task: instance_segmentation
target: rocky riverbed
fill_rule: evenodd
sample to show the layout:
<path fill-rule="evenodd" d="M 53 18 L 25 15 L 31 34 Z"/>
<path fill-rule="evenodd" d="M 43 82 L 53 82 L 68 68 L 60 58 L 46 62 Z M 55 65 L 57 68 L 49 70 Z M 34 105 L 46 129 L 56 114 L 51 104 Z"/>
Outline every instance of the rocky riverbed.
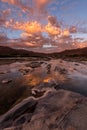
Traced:
<path fill-rule="evenodd" d="M 1 62 L 0 69 L 0 116 L 0 130 L 52 130 L 86 130 L 87 128 L 86 123 L 87 125 L 87 62 L 85 61 L 86 62 L 65 61 L 60 59 L 56 60 L 52 59 L 48 61 L 46 60 L 40 60 L 42 59 L 34 61 L 33 60 L 12 62 L 13 63 L 6 64 L 2 64 Z"/>

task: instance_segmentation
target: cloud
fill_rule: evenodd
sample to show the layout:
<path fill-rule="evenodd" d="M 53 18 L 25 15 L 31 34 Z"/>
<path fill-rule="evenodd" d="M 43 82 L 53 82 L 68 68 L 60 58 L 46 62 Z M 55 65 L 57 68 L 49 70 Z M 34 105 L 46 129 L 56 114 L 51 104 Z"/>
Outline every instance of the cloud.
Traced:
<path fill-rule="evenodd" d="M 50 2 L 51 4 L 52 0 L 34 0 L 38 9 L 39 7 L 40 9 L 46 7 Z"/>
<path fill-rule="evenodd" d="M 28 33 L 24 34 L 22 34 L 26 36 L 25 38 L 24 36 L 19 39 L 7 39 L 9 38 L 5 35 L 7 34 L 1 33 L 0 34 L 0 45 L 9 46 L 13 48 L 22 48 L 36 51 L 40 51 L 44 52 L 45 51 L 49 52 L 58 51 L 62 51 L 67 49 L 71 49 L 80 48 L 87 47 L 87 41 L 81 42 L 76 38 L 77 39 L 72 39 L 72 37 L 70 36 L 67 37 L 62 35 L 61 37 L 57 37 L 55 41 L 55 37 L 53 38 L 51 37 L 47 38 L 43 36 L 40 34 L 31 34 L 33 35 L 29 34 L 28 36 Z M 47 47 L 49 46 L 50 48 Z"/>
<path fill-rule="evenodd" d="M 7 22 L 6 21 L 6 25 L 9 29 L 9 25 L 12 29 L 18 30 L 22 30 L 24 32 L 21 35 L 21 41 L 22 45 L 20 45 L 22 47 L 27 47 L 25 48 L 29 47 L 31 48 L 38 47 L 43 47 L 43 45 L 48 44 L 52 45 L 53 46 L 57 46 L 61 48 L 62 45 L 62 48 L 65 48 L 65 46 L 69 48 L 71 48 L 73 45 L 73 40 L 71 36 L 70 28 L 68 28 L 62 29 L 61 25 L 57 24 L 59 23 L 57 19 L 55 19 L 57 18 L 52 16 L 48 17 L 48 23 L 45 25 L 43 25 L 36 21 L 26 22 L 15 22 L 11 20 Z M 45 33 L 45 35 L 42 34 Z M 19 43 L 18 45 L 19 47 Z"/>
<path fill-rule="evenodd" d="M 69 32 L 72 33 L 77 33 L 77 29 L 76 26 L 72 26 L 69 28 Z"/>
<path fill-rule="evenodd" d="M 36 46 L 40 47 L 44 45 L 45 43 L 49 43 L 50 41 L 50 39 L 45 37 L 41 34 L 34 34 L 32 35 L 24 34 L 27 35 L 25 39 L 24 35 L 21 39 L 23 40 L 21 41 L 23 41 L 27 43 L 27 42 L 29 42 Z M 29 44 L 27 44 L 27 45 L 28 45 Z"/>
<path fill-rule="evenodd" d="M 21 30 L 25 32 L 25 33 L 22 34 L 22 36 L 25 35 L 27 36 L 31 34 L 39 34 L 43 33 L 43 32 L 48 34 L 50 36 L 61 35 L 59 34 L 69 35 L 64 33 L 68 33 L 68 31 L 64 30 L 63 34 L 62 31 L 62 30 L 60 26 L 58 21 L 57 21 L 56 17 L 50 16 L 48 16 L 48 23 L 45 25 L 40 24 L 38 21 L 34 21 L 28 22 L 29 21 L 25 22 L 17 22 L 19 21 L 14 22 L 11 18 L 10 20 L 5 22 L 5 27 L 10 28 L 17 30 Z"/>
<path fill-rule="evenodd" d="M 42 28 L 41 24 L 36 21 L 28 22 L 17 22 L 19 21 L 14 22 L 14 20 L 10 19 L 10 20 L 5 22 L 5 27 L 10 28 L 12 28 L 14 30 L 21 30 L 27 33 L 25 33 L 26 35 L 26 36 L 30 34 L 42 33 L 40 32 L 42 32 Z"/>
<path fill-rule="evenodd" d="M 37 6 L 39 8 L 45 7 L 47 5 L 53 1 L 51 0 L 33 0 L 33 4 Z M 22 1 L 23 0 L 1 0 L 2 2 L 6 2 L 10 4 L 16 5 L 20 7 L 23 7 L 24 5 Z M 27 0 L 27 3 L 30 4 L 30 0 Z M 26 5 L 26 7 L 27 7 L 27 6 Z"/>
<path fill-rule="evenodd" d="M 54 16 L 48 16 L 48 24 L 44 27 L 46 32 L 50 35 L 48 36 L 51 36 L 60 35 L 62 30 L 61 29 L 60 25 L 56 17 Z"/>
<path fill-rule="evenodd" d="M 64 29 L 62 32 L 62 36 L 67 37 L 71 36 L 70 35 L 70 31 L 68 29 Z"/>
<path fill-rule="evenodd" d="M 0 33 L 0 41 L 4 41 L 9 39 L 8 38 L 6 34 L 4 33 Z"/>
<path fill-rule="evenodd" d="M 30 5 L 30 1 L 28 0 L 28 4 L 26 3 L 25 5 L 22 1 L 18 0 L 1 0 L 1 1 L 9 4 L 14 5 L 18 7 L 24 12 L 29 11 L 31 13 L 33 13 L 33 9 L 29 6 L 27 5 Z"/>
<path fill-rule="evenodd" d="M 0 17 L 0 28 L 5 22 L 7 20 L 2 17 Z"/>
<path fill-rule="evenodd" d="M 83 42 L 81 42 L 76 44 L 77 48 L 82 48 L 87 47 L 87 41 Z"/>
<path fill-rule="evenodd" d="M 8 17 L 10 14 L 11 10 L 9 9 L 5 10 L 1 10 L 0 13 L 0 27 L 6 23 L 4 22 L 6 22 Z"/>
<path fill-rule="evenodd" d="M 39 25 L 41 24 L 36 21 L 32 22 L 26 22 L 22 24 L 18 22 L 17 21 L 14 27 L 14 29 L 22 30 L 29 34 L 32 34 L 41 33 L 42 29 L 41 25 Z"/>
<path fill-rule="evenodd" d="M 48 16 L 48 22 L 53 26 L 60 27 L 60 23 L 57 19 L 56 16 Z"/>
<path fill-rule="evenodd" d="M 55 26 L 53 26 L 49 23 L 45 26 L 45 30 L 50 36 L 53 35 L 60 35 L 61 33 L 61 29 Z"/>
<path fill-rule="evenodd" d="M 36 14 L 38 10 L 39 14 L 40 12 L 41 10 L 41 14 L 43 12 L 43 14 L 46 10 L 46 6 L 52 2 L 54 0 L 31 0 L 33 1 L 28 0 L 24 1 L 25 0 L 1 0 L 1 1 L 9 4 L 14 5 L 18 7 L 24 12 L 29 11 L 32 15 L 33 13 Z M 33 5 L 33 6 L 32 7 L 32 5 Z M 43 11 L 43 10 L 44 10 L 45 11 Z"/>

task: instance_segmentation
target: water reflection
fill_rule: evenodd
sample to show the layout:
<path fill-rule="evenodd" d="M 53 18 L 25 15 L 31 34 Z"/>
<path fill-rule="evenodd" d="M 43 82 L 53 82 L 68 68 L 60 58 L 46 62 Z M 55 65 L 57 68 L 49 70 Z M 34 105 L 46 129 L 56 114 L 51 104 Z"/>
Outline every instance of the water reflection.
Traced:
<path fill-rule="evenodd" d="M 42 66 L 38 66 L 35 68 L 31 68 L 31 64 L 28 60 L 28 62 L 24 62 L 20 63 L 21 62 L 16 62 L 9 65 L 1 65 L 0 68 L 0 82 L 5 79 L 13 79 L 11 80 L 15 81 L 15 86 L 19 85 L 20 86 L 34 87 L 41 86 L 45 87 L 44 85 L 48 84 L 48 87 L 52 85 L 50 84 L 54 84 L 57 85 L 62 84 L 61 87 L 61 88 L 71 90 L 72 92 L 73 88 L 75 88 L 74 91 L 78 90 L 76 89 L 80 90 L 80 94 L 81 93 L 81 89 L 84 90 L 82 87 L 82 84 L 84 87 L 86 91 L 87 87 L 86 89 L 85 85 L 87 82 L 87 80 L 83 80 L 86 79 L 87 79 L 87 69 L 86 65 L 85 65 L 78 63 L 78 66 L 77 64 L 73 62 L 69 62 L 61 60 L 53 60 L 49 61 L 42 61 L 44 62 L 40 65 Z M 34 61 L 33 64 L 34 66 Z M 49 74 L 48 72 L 49 70 Z M 77 84 L 78 82 L 78 86 Z M 84 81 L 86 82 L 83 82 Z M 1 84 L 2 86 L 2 83 Z"/>
<path fill-rule="evenodd" d="M 55 83 L 56 84 L 60 82 L 64 82 L 67 78 L 65 75 L 61 74 L 58 72 L 50 72 L 52 73 L 48 74 L 46 68 L 42 69 L 44 68 L 40 68 L 38 69 L 37 69 L 31 73 L 27 75 L 24 76 L 22 80 L 22 84 L 26 84 L 30 86 L 35 86 L 45 83 L 50 83 L 48 84 Z"/>

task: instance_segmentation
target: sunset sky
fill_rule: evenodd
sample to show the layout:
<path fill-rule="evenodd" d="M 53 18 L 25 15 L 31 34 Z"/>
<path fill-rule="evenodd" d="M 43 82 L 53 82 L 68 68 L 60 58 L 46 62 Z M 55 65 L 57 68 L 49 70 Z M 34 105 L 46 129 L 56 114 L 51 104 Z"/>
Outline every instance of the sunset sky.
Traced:
<path fill-rule="evenodd" d="M 9 46 L 16 48 L 22 48 L 30 50 L 43 51 L 45 51 L 44 50 L 48 52 L 53 51 L 59 51 L 67 49 L 87 47 L 87 0 L 0 0 L 0 45 L 4 45 Z"/>

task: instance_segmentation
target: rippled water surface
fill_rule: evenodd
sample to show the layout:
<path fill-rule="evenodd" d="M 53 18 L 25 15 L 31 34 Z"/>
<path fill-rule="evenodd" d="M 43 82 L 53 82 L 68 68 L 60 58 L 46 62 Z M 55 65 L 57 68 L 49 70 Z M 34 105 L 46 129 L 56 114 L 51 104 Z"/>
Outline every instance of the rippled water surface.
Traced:
<path fill-rule="evenodd" d="M 0 86 L 8 85 L 12 84 L 11 82 L 9 83 L 8 84 L 9 80 L 13 80 L 12 81 L 15 85 L 20 83 L 20 87 L 21 86 L 25 85 L 31 87 L 36 87 L 40 86 L 45 87 L 47 84 L 49 88 L 52 85 L 56 86 L 58 90 L 58 85 L 59 87 L 59 88 L 68 89 L 72 91 L 75 91 L 86 95 L 87 97 L 87 65 L 85 64 L 73 62 L 71 62 L 60 60 L 52 60 L 50 61 L 42 61 L 34 62 L 32 61 L 16 62 L 10 64 L 0 65 Z M 3 83 L 3 81 L 7 81 L 7 83 Z"/>

